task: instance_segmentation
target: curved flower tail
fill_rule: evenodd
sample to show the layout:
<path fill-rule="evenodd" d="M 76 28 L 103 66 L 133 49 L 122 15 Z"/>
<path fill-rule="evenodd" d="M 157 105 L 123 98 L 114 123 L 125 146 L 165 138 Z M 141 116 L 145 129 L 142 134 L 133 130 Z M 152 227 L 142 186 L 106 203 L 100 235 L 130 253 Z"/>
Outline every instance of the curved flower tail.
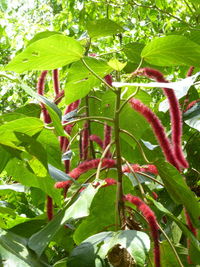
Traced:
<path fill-rule="evenodd" d="M 58 95 L 60 91 L 59 80 L 59 73 L 58 69 L 54 69 L 53 72 L 53 82 L 55 94 L 57 96 Z"/>
<path fill-rule="evenodd" d="M 160 267 L 160 256 L 159 237 L 159 230 L 155 214 L 154 213 L 148 205 L 143 202 L 140 198 L 136 196 L 133 196 L 130 194 L 124 196 L 124 201 L 127 201 L 133 204 L 140 210 L 147 221 L 149 225 L 153 241 L 154 241 L 154 259 L 155 265 L 156 267 Z"/>
<path fill-rule="evenodd" d="M 171 145 L 169 140 L 166 135 L 165 132 L 164 128 L 161 122 L 157 116 L 145 105 L 140 101 L 137 99 L 132 98 L 129 102 L 134 110 L 135 110 L 145 117 L 145 118 L 150 124 L 158 141 L 163 152 L 167 161 L 173 165 L 179 170 L 180 170 L 179 165 L 179 163 L 178 163 Z"/>

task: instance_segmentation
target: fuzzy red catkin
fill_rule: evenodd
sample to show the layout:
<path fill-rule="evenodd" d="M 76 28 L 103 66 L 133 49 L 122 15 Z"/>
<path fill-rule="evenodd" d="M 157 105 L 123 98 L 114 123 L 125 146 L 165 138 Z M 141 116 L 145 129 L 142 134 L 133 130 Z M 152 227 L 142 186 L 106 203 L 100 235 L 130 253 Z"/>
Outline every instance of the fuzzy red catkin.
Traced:
<path fill-rule="evenodd" d="M 94 142 L 96 142 L 102 149 L 103 147 L 103 142 L 99 136 L 92 134 L 94 135 L 90 135 L 89 139 Z"/>
<path fill-rule="evenodd" d="M 185 112 L 191 108 L 197 103 L 200 101 L 200 99 L 196 99 L 198 100 L 195 100 L 189 103 L 185 109 L 184 112 Z"/>
<path fill-rule="evenodd" d="M 186 209 L 184 209 L 185 213 L 186 220 L 188 227 L 192 233 L 193 233 L 196 238 L 197 236 L 197 230 L 193 225 L 191 221 L 190 217 Z M 191 244 L 191 243 L 190 239 L 187 239 L 187 243 L 188 253 L 187 259 L 189 264 L 192 264 L 192 261 L 189 255 L 189 251 Z"/>
<path fill-rule="evenodd" d="M 38 80 L 37 87 L 37 93 L 41 95 L 44 95 L 45 81 L 46 76 L 48 72 L 49 71 L 43 71 L 40 76 Z M 44 122 L 48 124 L 49 123 L 51 123 L 51 119 L 49 114 L 44 104 L 42 102 L 41 104 L 42 110 L 44 121 Z"/>
<path fill-rule="evenodd" d="M 103 149 L 107 149 L 106 148 L 110 143 L 111 142 L 112 130 L 111 126 L 110 126 L 106 124 L 104 124 L 104 138 L 103 145 Z M 110 152 L 111 151 L 108 151 L 105 156 L 106 157 L 110 157 L 112 156 Z"/>
<path fill-rule="evenodd" d="M 163 89 L 164 93 L 166 96 L 168 100 L 170 108 L 169 108 L 171 120 L 172 134 L 172 141 L 174 152 L 175 155 L 177 160 L 182 167 L 187 168 L 189 167 L 188 163 L 185 158 L 182 149 L 181 145 L 182 131 L 182 115 L 177 97 L 172 89 L 164 88 Z M 135 73 L 138 74 L 143 75 L 147 77 L 152 78 L 158 82 L 161 82 L 168 83 L 168 82 L 164 77 L 162 73 L 157 70 L 149 68 L 143 68 L 139 70 Z"/>
<path fill-rule="evenodd" d="M 47 216 L 49 221 L 52 220 L 53 216 L 53 199 L 49 196 L 47 196 Z"/>
<path fill-rule="evenodd" d="M 151 173 L 157 175 L 158 173 L 158 171 L 155 165 L 148 165 L 140 166 L 137 164 L 131 164 L 131 166 L 134 172 L 146 172 Z M 129 166 L 126 165 L 122 167 L 122 172 L 129 172 L 130 174 L 131 170 L 129 167 Z"/>
<path fill-rule="evenodd" d="M 79 176 L 88 171 L 91 169 L 95 169 L 98 167 L 100 160 L 101 159 L 94 159 L 92 160 L 86 161 L 82 163 L 76 168 L 71 171 L 68 175 L 72 178 L 74 179 L 78 179 L 79 177 Z M 115 166 L 116 162 L 115 160 L 111 159 L 106 159 L 106 158 L 102 160 L 102 168 L 106 167 L 107 168 L 111 168 Z M 66 181 L 62 182 L 57 182 L 55 185 L 56 188 L 64 188 L 69 186 L 72 182 L 70 181 Z"/>
<path fill-rule="evenodd" d="M 160 256 L 159 237 L 159 230 L 155 214 L 154 213 L 148 205 L 143 202 L 140 198 L 136 196 L 133 196 L 130 194 L 124 196 L 124 200 L 129 202 L 135 205 L 142 213 L 145 218 L 149 224 L 150 229 L 153 241 L 154 241 L 154 262 L 156 267 L 160 267 Z"/>
<path fill-rule="evenodd" d="M 166 135 L 165 132 L 164 128 L 161 122 L 157 116 L 145 105 L 140 101 L 137 99 L 132 98 L 129 102 L 134 110 L 135 110 L 144 116 L 147 121 L 149 122 L 153 129 L 155 135 L 166 158 L 168 162 L 175 166 L 178 170 L 180 170 L 179 165 L 175 156 L 171 145 L 169 140 Z"/>
<path fill-rule="evenodd" d="M 112 85 L 112 77 L 109 73 L 109 75 L 106 75 L 104 78 L 104 79 L 108 85 L 109 84 L 111 87 Z"/>
<path fill-rule="evenodd" d="M 193 66 L 191 66 L 188 71 L 186 77 L 188 77 L 192 76 L 192 74 L 194 70 L 195 67 Z"/>
<path fill-rule="evenodd" d="M 81 148 L 83 157 L 82 155 L 82 158 L 83 160 L 87 160 L 88 156 L 89 139 L 89 137 L 88 122 L 87 124 L 87 121 L 84 125 L 84 128 L 81 135 L 82 140 L 81 144 L 82 146 Z"/>
<path fill-rule="evenodd" d="M 53 82 L 55 94 L 57 96 L 58 95 L 60 90 L 59 81 L 59 73 L 58 69 L 54 69 L 53 72 Z"/>

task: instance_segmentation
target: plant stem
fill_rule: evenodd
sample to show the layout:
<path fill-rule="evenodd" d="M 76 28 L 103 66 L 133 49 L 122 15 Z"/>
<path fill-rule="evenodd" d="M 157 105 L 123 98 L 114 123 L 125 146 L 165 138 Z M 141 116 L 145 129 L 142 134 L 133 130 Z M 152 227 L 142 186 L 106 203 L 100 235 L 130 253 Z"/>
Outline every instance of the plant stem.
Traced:
<path fill-rule="evenodd" d="M 141 152 L 142 155 L 146 163 L 150 164 L 151 163 L 147 158 L 140 143 L 139 142 L 134 136 L 135 135 L 133 135 L 127 131 L 123 129 L 120 129 L 121 132 L 127 134 L 128 135 L 134 140 L 138 147 Z"/>
<path fill-rule="evenodd" d="M 98 74 L 93 71 L 85 61 L 83 58 L 81 60 L 85 67 L 98 79 L 103 83 L 111 90 L 116 93 L 115 89 L 113 89 L 113 87 L 108 84 L 105 80 L 101 78 Z"/>
<path fill-rule="evenodd" d="M 91 154 L 93 159 L 95 159 L 95 152 L 93 143 L 90 139 L 89 142 L 90 146 L 89 144 L 90 148 L 90 150 L 89 150 Z M 89 113 L 89 97 L 87 96 L 85 97 L 86 107 L 86 115 L 88 118 L 90 114 Z M 91 124 L 89 119 L 87 120 L 88 126 L 88 133 L 90 137 L 91 134 Z"/>
<path fill-rule="evenodd" d="M 95 116 L 90 116 L 88 117 L 84 117 L 74 120 L 71 121 L 63 124 L 63 126 L 64 126 L 74 123 L 81 121 L 93 119 L 97 120 L 101 120 L 106 121 L 113 122 L 113 119 L 107 117 Z"/>
<path fill-rule="evenodd" d="M 144 176 L 148 178 L 156 183 L 157 183 L 162 186 L 164 187 L 164 184 L 156 179 L 147 174 L 146 173 L 137 171 L 137 173 Z"/>
<path fill-rule="evenodd" d="M 139 88 L 141 87 L 137 87 L 134 93 L 129 96 L 120 107 L 118 112 L 120 113 L 124 107 L 132 97 L 133 97 L 139 92 Z"/>
<path fill-rule="evenodd" d="M 177 252 L 174 246 L 169 238 L 160 225 L 158 223 L 158 226 L 160 230 L 165 237 L 172 249 L 174 253 L 177 260 L 177 261 L 181 267 L 185 267 L 184 266 L 181 261 Z"/>
<path fill-rule="evenodd" d="M 116 228 L 120 228 L 118 227 L 118 221 L 121 229 L 124 226 L 125 222 L 125 210 L 123 198 L 123 194 L 122 175 L 123 177 L 122 168 L 121 150 L 120 147 L 120 138 L 119 133 L 120 135 L 119 120 L 119 113 L 116 111 L 118 111 L 120 106 L 121 88 L 119 88 L 116 92 L 117 96 L 116 97 L 115 111 L 114 113 L 115 115 L 114 120 L 114 124 L 115 144 L 116 150 L 117 164 L 118 180 L 117 185 L 116 200 Z"/>

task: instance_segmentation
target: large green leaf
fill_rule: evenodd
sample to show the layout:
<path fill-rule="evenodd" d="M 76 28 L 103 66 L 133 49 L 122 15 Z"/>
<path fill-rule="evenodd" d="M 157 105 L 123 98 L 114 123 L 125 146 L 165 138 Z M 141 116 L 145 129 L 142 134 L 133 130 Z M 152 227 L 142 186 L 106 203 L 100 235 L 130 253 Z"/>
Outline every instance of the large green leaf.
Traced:
<path fill-rule="evenodd" d="M 12 158 L 14 159 L 10 160 L 6 167 L 6 172 L 7 170 L 8 175 L 10 175 L 17 181 L 26 186 L 39 188 L 54 199 L 54 200 L 59 206 L 61 198 L 60 191 L 54 188 L 54 184 L 55 184 L 54 180 L 49 177 L 48 175 L 45 177 L 41 177 L 39 176 L 40 172 L 40 169 L 37 169 L 38 176 L 34 173 L 33 172 L 30 168 L 31 165 L 28 164 L 28 162 L 20 160 L 16 158 Z M 42 174 L 43 176 L 43 171 Z"/>
<path fill-rule="evenodd" d="M 139 64 L 141 60 L 141 54 L 143 47 L 144 49 L 144 44 L 135 42 L 131 43 L 125 45 L 123 50 L 128 59 L 132 62 Z"/>
<path fill-rule="evenodd" d="M 30 136 L 31 136 L 41 131 L 43 127 L 44 126 L 42 121 L 40 119 L 31 117 L 25 117 L 23 118 L 14 120 L 4 124 L 0 126 L 0 136 L 1 134 L 0 142 L 1 144 L 6 145 L 13 147 L 16 147 L 13 142 L 19 142 L 14 133 L 15 131 L 18 132 L 27 134 Z"/>
<path fill-rule="evenodd" d="M 174 66 L 179 65 L 198 66 L 199 68 L 200 62 L 200 45 L 196 44 L 185 37 L 180 35 L 171 35 L 155 39 L 145 46 L 141 54 L 142 58 L 149 63 L 160 66 Z"/>
<path fill-rule="evenodd" d="M 65 36 L 60 34 L 54 34 L 47 38 L 43 38 L 29 45 L 23 52 L 19 54 L 6 66 L 5 70 L 14 71 L 20 73 L 30 70 L 49 70 L 58 68 L 76 61 L 82 57 L 83 53 L 83 47 L 77 41 L 70 37 Z"/>
<path fill-rule="evenodd" d="M 105 259 L 108 252 L 116 245 L 120 245 L 127 250 L 134 259 L 138 266 L 144 266 L 145 264 L 146 255 L 150 248 L 150 240 L 148 236 L 144 233 L 139 231 L 131 230 L 124 230 L 126 231 L 108 232 L 102 232 L 90 237 L 85 240 L 77 247 L 73 250 L 68 260 L 67 265 L 68 267 L 72 267 L 76 266 L 85 267 L 84 263 L 86 256 L 88 260 L 87 262 L 88 266 L 96 266 L 94 263 L 101 261 Z"/>
<path fill-rule="evenodd" d="M 182 231 L 191 241 L 191 242 L 195 248 L 196 249 L 200 252 L 200 245 L 198 241 L 191 232 L 185 224 L 183 224 L 183 222 L 175 216 L 166 208 L 159 202 L 158 202 L 151 198 L 151 200 L 154 204 L 157 209 L 163 213 L 163 215 L 165 215 L 171 218 L 179 227 Z"/>
<path fill-rule="evenodd" d="M 200 207 L 198 202 L 194 194 L 187 185 L 180 173 L 178 172 L 176 168 L 165 162 L 159 161 L 156 165 L 158 169 L 159 174 L 162 179 L 167 190 L 172 199 L 177 203 L 185 206 L 188 212 L 193 223 L 196 227 L 200 227 L 200 222 L 199 218 L 200 214 Z"/>
<path fill-rule="evenodd" d="M 26 267 L 31 266 L 40 267 L 44 266 L 40 261 L 39 259 L 36 259 L 36 256 L 33 251 L 29 250 L 26 246 L 27 246 L 27 240 L 13 233 L 8 231 L 0 230 L 0 250 L 1 260 L 3 261 L 5 265 L 3 266 L 13 267 L 11 266 L 22 267 Z"/>
<path fill-rule="evenodd" d="M 90 208 L 90 215 L 84 220 L 83 221 L 76 230 L 74 234 L 74 239 L 77 244 L 81 243 L 82 241 L 90 236 L 95 234 L 102 230 L 109 225 L 112 225 L 115 220 L 115 209 L 113 209 L 114 201 L 115 203 L 116 191 L 116 187 L 114 186 L 108 186 L 110 187 L 105 187 L 100 189 L 98 193 L 95 195 L 94 199 Z M 106 215 L 109 214 L 109 216 Z"/>
<path fill-rule="evenodd" d="M 89 209 L 93 199 L 95 195 L 98 191 L 99 187 L 95 188 L 91 185 L 89 185 L 79 196 L 77 200 L 70 206 L 68 205 L 49 222 L 46 227 L 43 228 L 43 229 L 32 236 L 29 241 L 29 247 L 35 251 L 40 256 L 48 244 L 53 238 L 61 227 L 68 221 L 77 219 L 88 216 L 89 214 Z"/>
<path fill-rule="evenodd" d="M 65 86 L 66 105 L 67 104 L 69 104 L 73 102 L 78 99 L 80 99 L 87 95 L 92 88 L 99 85 L 100 81 L 95 77 L 93 75 L 83 64 L 81 61 L 80 61 L 73 63 L 69 70 L 68 75 L 68 80 Z M 84 60 L 89 66 L 92 70 L 102 78 L 112 71 L 113 69 L 103 60 L 90 57 L 86 57 Z"/>
<path fill-rule="evenodd" d="M 110 36 L 114 34 L 122 33 L 124 30 L 122 27 L 113 21 L 110 20 L 110 19 L 104 18 L 106 19 L 95 20 L 97 21 L 91 21 L 87 23 L 86 28 L 91 38 L 95 37 L 96 38 L 108 36 Z"/>

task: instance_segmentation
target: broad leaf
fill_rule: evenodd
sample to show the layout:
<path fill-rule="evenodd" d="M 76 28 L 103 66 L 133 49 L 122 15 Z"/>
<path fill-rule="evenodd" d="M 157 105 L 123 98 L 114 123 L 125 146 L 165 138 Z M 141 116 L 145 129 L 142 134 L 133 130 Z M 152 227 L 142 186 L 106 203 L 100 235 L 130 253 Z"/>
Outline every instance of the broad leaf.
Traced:
<path fill-rule="evenodd" d="M 180 65 L 195 66 L 199 67 L 200 63 L 200 45 L 196 44 L 185 37 L 180 35 L 171 35 L 155 39 L 145 46 L 141 54 L 142 58 L 149 63 L 160 66 L 175 66 Z"/>
<path fill-rule="evenodd" d="M 200 227 L 200 223 L 199 219 L 200 213 L 200 207 L 198 202 L 194 194 L 187 185 L 183 178 L 177 170 L 168 163 L 163 162 L 159 161 L 156 165 L 158 169 L 159 174 L 162 179 L 165 186 L 168 192 L 171 197 L 177 204 L 181 204 L 184 205 L 188 212 L 194 225 L 197 227 Z"/>
<path fill-rule="evenodd" d="M 55 34 L 49 37 L 41 39 L 29 45 L 23 52 L 19 54 L 6 66 L 5 70 L 14 71 L 20 73 L 30 70 L 50 70 L 58 68 L 76 61 L 82 57 L 83 53 L 83 47 L 77 41 L 70 37 L 65 36 L 60 34 Z"/>
<path fill-rule="evenodd" d="M 116 245 L 120 245 L 127 250 L 136 262 L 138 266 L 144 266 L 147 252 L 149 251 L 150 247 L 150 240 L 148 236 L 144 233 L 139 231 L 131 230 L 124 230 L 126 231 L 108 232 L 102 232 L 93 236 L 92 236 L 85 240 L 77 247 L 73 250 L 68 260 L 67 265 L 68 267 L 72 267 L 76 266 L 85 267 L 84 263 L 86 255 L 88 258 L 88 266 L 95 266 L 93 262 L 97 262 L 100 260 L 104 260 L 109 251 Z"/>
<path fill-rule="evenodd" d="M 89 209 L 93 199 L 95 195 L 98 191 L 99 187 L 95 188 L 91 185 L 89 185 L 80 195 L 76 201 L 70 206 L 68 205 L 49 222 L 43 229 L 32 236 L 29 241 L 29 247 L 35 251 L 38 255 L 41 255 L 48 244 L 53 238 L 61 227 L 67 222 L 71 220 L 75 220 L 89 215 Z"/>
<path fill-rule="evenodd" d="M 99 19 L 101 20 L 92 21 L 88 22 L 86 26 L 86 28 L 91 38 L 97 38 L 101 37 L 110 36 L 114 34 L 122 33 L 124 30 L 121 26 L 116 23 L 115 22 L 108 19 Z"/>
<path fill-rule="evenodd" d="M 143 47 L 144 49 L 144 44 L 135 42 L 131 43 L 125 45 L 123 50 L 128 59 L 132 62 L 139 64 L 141 61 L 141 54 Z"/>

